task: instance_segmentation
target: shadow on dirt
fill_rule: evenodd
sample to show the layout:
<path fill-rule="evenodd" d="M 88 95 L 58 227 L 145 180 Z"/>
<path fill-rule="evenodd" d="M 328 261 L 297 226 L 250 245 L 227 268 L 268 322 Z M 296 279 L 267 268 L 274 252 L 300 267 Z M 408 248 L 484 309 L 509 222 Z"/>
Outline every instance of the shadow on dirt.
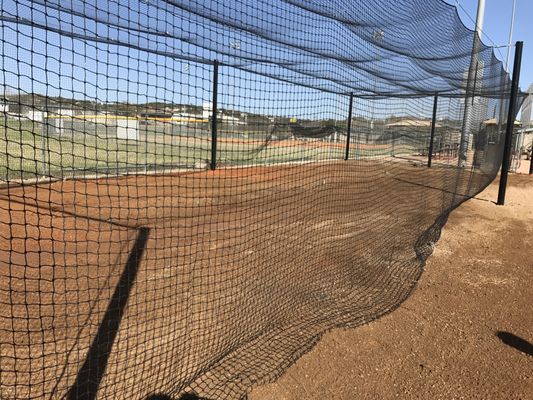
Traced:
<path fill-rule="evenodd" d="M 497 331 L 496 335 L 501 341 L 507 345 L 516 349 L 529 356 L 533 356 L 533 345 L 527 341 L 509 332 L 501 331 Z"/>
<path fill-rule="evenodd" d="M 129 255 L 127 262 L 107 308 L 106 312 L 101 322 L 97 333 L 94 338 L 83 365 L 77 375 L 76 379 L 67 396 L 67 400 L 76 400 L 81 399 L 88 400 L 92 400 L 96 398 L 99 385 L 107 366 L 113 343 L 119 329 L 124 310 L 128 300 L 131 289 L 133 286 L 146 245 L 149 235 L 150 229 L 142 227 L 138 229 L 137 237 Z"/>

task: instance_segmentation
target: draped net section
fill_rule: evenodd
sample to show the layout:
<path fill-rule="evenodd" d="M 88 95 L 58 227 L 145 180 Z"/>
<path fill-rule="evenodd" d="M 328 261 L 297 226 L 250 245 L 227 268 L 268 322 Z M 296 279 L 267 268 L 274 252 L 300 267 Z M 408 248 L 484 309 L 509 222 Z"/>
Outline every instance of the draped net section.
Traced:
<path fill-rule="evenodd" d="M 359 326 L 396 309 L 413 291 L 451 210 L 483 189 L 495 178 L 501 163 L 511 83 L 495 52 L 462 24 L 454 7 L 440 0 L 259 0 L 108 0 L 3 0 L 0 12 L 0 398 L 5 399 L 244 399 L 253 386 L 273 381 L 332 328 Z"/>

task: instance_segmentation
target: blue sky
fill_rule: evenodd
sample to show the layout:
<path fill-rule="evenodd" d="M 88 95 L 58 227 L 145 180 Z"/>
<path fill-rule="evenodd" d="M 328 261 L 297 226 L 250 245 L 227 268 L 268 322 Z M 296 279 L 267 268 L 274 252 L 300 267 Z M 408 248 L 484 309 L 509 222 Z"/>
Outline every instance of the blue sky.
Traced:
<path fill-rule="evenodd" d="M 197 104 L 210 101 L 211 80 L 211 65 L 191 63 L 125 47 L 118 50 L 113 45 L 75 40 L 48 31 L 44 36 L 42 31 L 25 26 L 16 31 L 7 27 L 3 31 L 4 73 L 0 80 L 22 90 L 79 98 L 95 98 L 112 101 L 129 101 L 134 103 L 161 100 Z M 277 114 L 289 109 L 294 113 L 323 115 L 340 112 L 337 99 L 330 94 L 317 95 L 299 87 L 293 91 L 285 87 L 281 96 L 277 95 L 265 97 L 264 93 L 277 93 L 280 89 L 279 82 L 247 73 L 221 69 L 220 82 L 226 89 L 220 96 L 221 105 L 232 105 L 247 111 L 260 111 Z M 518 0 L 513 41 L 522 38 L 525 42 L 521 87 L 525 90 L 533 80 L 533 43 L 527 43 L 526 39 L 533 36 L 533 22 L 526 17 L 533 15 L 533 0 Z M 486 45 L 502 45 L 507 44 L 512 0 L 487 0 L 484 29 Z M 473 29 L 478 0 L 460 0 L 458 10 L 461 18 L 466 26 Z M 431 101 L 416 110 L 422 115 L 431 112 Z M 495 54 L 505 62 L 506 49 L 501 47 Z M 81 29 L 87 27 L 74 18 L 74 26 Z M 315 98 L 314 102 L 304 104 L 301 98 Z M 54 13 L 46 15 L 53 20 L 62 21 Z M 22 16 L 28 13 L 24 10 L 18 9 Z M 339 102 L 346 107 L 347 98 Z M 447 0 L 451 5 L 456 5 L 455 0 Z M 141 40 L 143 36 L 133 37 Z"/>
<path fill-rule="evenodd" d="M 513 43 L 519 40 L 523 40 L 524 44 L 520 84 L 522 90 L 526 90 L 533 81 L 533 0 L 516 0 L 516 10 L 514 27 L 513 32 Z M 485 35 L 482 40 L 488 45 L 506 45 L 508 41 L 509 30 L 512 12 L 512 0 L 486 0 L 485 15 L 483 32 Z M 461 0 L 457 2 L 453 0 L 447 0 L 448 3 L 455 5 L 459 3 L 458 10 L 461 18 L 467 27 L 474 29 L 478 0 Z M 505 63 L 506 57 L 506 48 L 502 48 L 496 51 L 497 56 Z M 510 62 L 512 71 L 512 66 L 514 54 L 514 48 L 512 48 Z"/>

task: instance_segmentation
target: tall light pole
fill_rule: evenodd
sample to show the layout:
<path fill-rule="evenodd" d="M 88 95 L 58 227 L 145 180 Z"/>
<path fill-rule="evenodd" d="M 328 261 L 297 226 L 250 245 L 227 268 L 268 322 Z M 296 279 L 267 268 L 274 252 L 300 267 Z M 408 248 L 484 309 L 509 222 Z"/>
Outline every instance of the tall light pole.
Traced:
<path fill-rule="evenodd" d="M 515 12 L 516 0 L 513 0 L 512 7 L 512 12 L 510 28 L 509 33 L 509 37 L 507 49 L 507 54 L 505 68 L 506 71 L 509 72 L 509 68 L 510 54 L 512 43 L 512 37 L 514 24 Z"/>
<path fill-rule="evenodd" d="M 477 32 L 480 39 L 481 39 L 481 36 L 483 28 L 485 9 L 485 0 L 478 0 L 478 4 L 476 20 L 476 32 Z"/>
<path fill-rule="evenodd" d="M 466 73 L 466 86 L 465 105 L 459 146 L 458 163 L 458 167 L 465 167 L 467 163 L 467 156 L 470 145 L 470 140 L 472 135 L 471 130 L 472 119 L 474 118 L 474 109 L 473 111 L 475 92 L 475 82 L 479 69 L 480 60 L 479 53 L 481 46 L 481 38 L 483 27 L 485 8 L 485 0 L 478 0 L 478 4 L 475 30 L 472 47 L 472 51 L 469 68 Z"/>

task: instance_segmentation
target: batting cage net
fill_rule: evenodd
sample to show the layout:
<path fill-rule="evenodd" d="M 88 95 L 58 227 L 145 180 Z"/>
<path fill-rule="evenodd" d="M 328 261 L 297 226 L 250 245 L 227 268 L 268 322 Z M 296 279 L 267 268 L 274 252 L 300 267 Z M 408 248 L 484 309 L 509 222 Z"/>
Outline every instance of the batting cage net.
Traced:
<path fill-rule="evenodd" d="M 3 0 L 0 15 L 0 82 L 4 88 L 0 104 L 0 395 L 1 399 L 145 399 L 168 398 L 243 399 L 254 386 L 273 381 L 332 328 L 359 326 L 395 309 L 412 292 L 450 211 L 494 180 L 501 162 L 511 82 L 493 50 L 462 24 L 454 7 L 441 0 L 335 0 L 331 1 L 271 0 L 108 0 Z"/>

